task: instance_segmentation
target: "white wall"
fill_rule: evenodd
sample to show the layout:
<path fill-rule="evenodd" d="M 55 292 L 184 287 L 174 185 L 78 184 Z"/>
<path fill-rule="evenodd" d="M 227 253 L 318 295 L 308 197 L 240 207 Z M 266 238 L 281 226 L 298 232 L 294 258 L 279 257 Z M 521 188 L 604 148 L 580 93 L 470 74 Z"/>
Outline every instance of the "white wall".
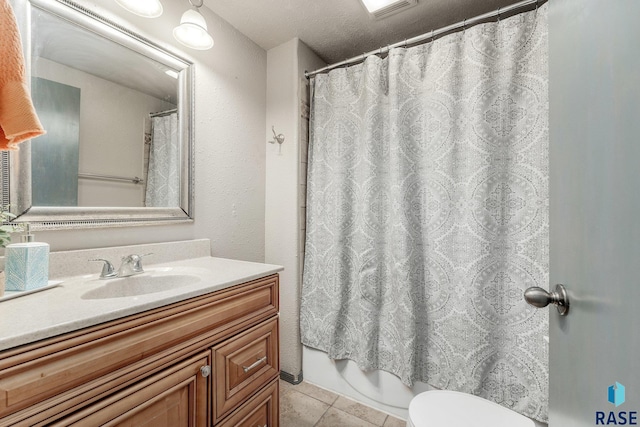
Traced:
<path fill-rule="evenodd" d="M 304 70 L 325 65 L 300 39 L 295 38 L 267 52 L 267 90 L 266 133 L 265 141 L 274 139 L 272 125 L 277 134 L 284 134 L 285 141 L 280 148 L 277 143 L 268 146 L 266 160 L 265 249 L 265 262 L 282 265 L 286 268 L 281 274 L 280 303 L 280 346 L 281 370 L 292 375 L 294 381 L 298 382 L 302 367 L 302 349 L 299 330 L 299 311 L 302 250 L 304 242 L 306 171 L 306 148 L 307 140 L 303 106 L 307 91 Z"/>
<path fill-rule="evenodd" d="M 149 113 L 176 108 L 173 104 L 140 92 L 41 57 L 32 62 L 32 75 L 75 87 L 80 89 L 80 129 L 79 172 L 83 173 L 144 178 L 144 135 Z M 125 206 L 140 207 L 144 206 L 144 185 L 131 183 L 80 179 L 78 183 L 78 206 Z M 126 109 L 119 108 L 126 104 Z"/>
<path fill-rule="evenodd" d="M 267 52 L 267 100 L 265 140 L 273 140 L 272 124 L 277 134 L 284 134 L 285 141 L 280 148 L 277 143 L 267 147 L 266 166 L 265 221 L 265 262 L 282 265 L 286 268 L 280 275 L 280 369 L 297 377 L 301 370 L 302 359 L 299 334 L 294 326 L 297 313 L 298 300 L 297 283 L 297 241 L 298 237 L 297 216 L 297 161 L 298 157 L 296 103 L 295 66 L 296 38 Z"/>
<path fill-rule="evenodd" d="M 191 224 L 88 230 L 39 232 L 36 239 L 49 242 L 53 250 L 63 250 L 204 238 L 211 238 L 213 255 L 255 261 L 264 261 L 264 226 L 265 142 L 264 137 L 266 100 L 266 52 L 208 9 L 201 8 L 216 45 L 209 51 L 196 51 L 183 48 L 173 39 L 172 30 L 179 22 L 181 14 L 189 8 L 188 1 L 164 1 L 164 15 L 155 19 L 140 18 L 126 11 L 110 0 L 76 0 L 82 6 L 101 14 L 173 50 L 195 63 L 195 222 Z M 25 0 L 9 0 L 19 16 Z"/>

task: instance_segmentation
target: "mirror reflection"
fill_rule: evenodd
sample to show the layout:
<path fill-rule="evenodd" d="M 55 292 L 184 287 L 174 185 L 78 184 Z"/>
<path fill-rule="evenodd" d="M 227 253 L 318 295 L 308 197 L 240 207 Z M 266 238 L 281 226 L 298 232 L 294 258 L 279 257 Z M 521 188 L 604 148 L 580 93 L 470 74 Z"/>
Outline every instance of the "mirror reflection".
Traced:
<path fill-rule="evenodd" d="M 60 17 L 39 8 L 32 8 L 31 59 L 32 93 L 34 103 L 47 134 L 32 141 L 31 156 L 32 206 L 71 207 L 181 207 L 181 152 L 178 110 L 179 71 Z"/>

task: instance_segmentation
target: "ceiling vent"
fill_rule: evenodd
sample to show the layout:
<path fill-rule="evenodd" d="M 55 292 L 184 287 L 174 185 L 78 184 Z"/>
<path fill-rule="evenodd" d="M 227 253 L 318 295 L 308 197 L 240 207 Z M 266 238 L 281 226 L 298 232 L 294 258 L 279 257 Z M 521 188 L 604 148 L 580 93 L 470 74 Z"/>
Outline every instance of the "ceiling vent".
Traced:
<path fill-rule="evenodd" d="M 381 19 L 397 13 L 416 5 L 418 0 L 361 0 L 363 4 L 373 19 Z"/>

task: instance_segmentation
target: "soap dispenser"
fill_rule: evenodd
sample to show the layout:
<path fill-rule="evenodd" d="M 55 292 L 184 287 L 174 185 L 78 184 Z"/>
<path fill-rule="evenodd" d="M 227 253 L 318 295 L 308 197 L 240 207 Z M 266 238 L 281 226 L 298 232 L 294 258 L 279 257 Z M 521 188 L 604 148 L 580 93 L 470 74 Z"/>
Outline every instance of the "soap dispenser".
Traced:
<path fill-rule="evenodd" d="M 48 285 L 49 259 L 49 244 L 42 242 L 34 242 L 34 235 L 30 233 L 30 227 L 27 223 L 25 229 L 26 233 L 22 237 L 22 242 L 8 245 L 6 246 L 5 255 L 5 267 L 6 279 L 5 286 L 7 291 L 25 291 L 37 289 Z"/>

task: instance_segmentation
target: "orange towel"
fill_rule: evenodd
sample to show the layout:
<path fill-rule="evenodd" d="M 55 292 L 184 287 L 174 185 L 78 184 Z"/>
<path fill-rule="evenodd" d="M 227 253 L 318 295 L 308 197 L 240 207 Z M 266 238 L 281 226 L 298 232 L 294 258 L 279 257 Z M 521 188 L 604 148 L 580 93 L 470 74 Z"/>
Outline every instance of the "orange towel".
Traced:
<path fill-rule="evenodd" d="M 20 36 L 14 14 L 8 0 L 0 0 L 0 150 L 18 150 L 17 144 L 45 133 L 34 109 L 26 80 L 26 76 Z"/>

